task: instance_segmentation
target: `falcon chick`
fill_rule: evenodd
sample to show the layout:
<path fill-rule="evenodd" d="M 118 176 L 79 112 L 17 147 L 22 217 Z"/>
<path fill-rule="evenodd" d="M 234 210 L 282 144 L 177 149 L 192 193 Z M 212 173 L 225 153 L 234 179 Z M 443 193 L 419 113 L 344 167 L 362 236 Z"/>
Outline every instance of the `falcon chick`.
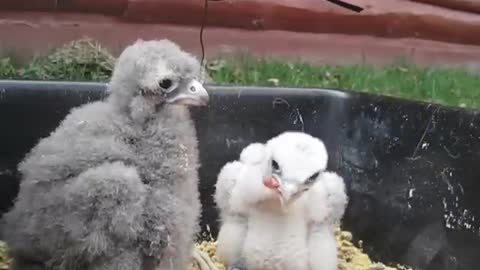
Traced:
<path fill-rule="evenodd" d="M 228 178 L 218 178 L 216 198 L 222 197 L 219 206 L 222 224 L 218 239 L 218 255 L 228 266 L 253 270 L 285 270 L 289 269 L 308 270 L 337 270 L 337 254 L 334 227 L 342 219 L 347 203 L 347 197 L 343 179 L 335 173 L 325 171 L 328 158 L 325 146 L 322 141 L 307 134 L 299 132 L 285 132 L 268 141 L 265 145 L 255 143 L 257 152 L 250 164 L 245 164 L 241 160 L 233 163 L 243 165 L 235 168 L 228 164 L 223 169 L 231 167 Z M 229 189 L 217 189 L 225 179 L 230 179 Z M 235 215 L 242 216 L 241 222 L 227 218 Z M 231 232 L 224 226 L 243 229 Z M 242 230 L 242 235 L 235 234 Z"/>
<path fill-rule="evenodd" d="M 189 262 L 200 213 L 200 205 L 198 189 L 198 156 L 196 131 L 187 107 L 195 105 L 206 105 L 209 99 L 208 93 L 199 81 L 200 65 L 196 59 L 169 40 L 138 41 L 123 50 L 117 61 L 108 87 L 109 97 L 105 100 L 86 104 L 71 111 L 50 136 L 41 140 L 18 166 L 22 176 L 19 193 L 13 208 L 3 216 L 5 241 L 9 244 L 14 260 L 13 270 L 42 269 L 87 270 L 186 269 Z"/>
<path fill-rule="evenodd" d="M 231 269 L 240 268 L 245 264 L 242 258 L 242 244 L 247 232 L 247 221 L 248 209 L 243 208 L 243 200 L 245 200 L 244 194 L 236 192 L 239 188 L 233 188 L 248 182 L 249 178 L 261 178 L 266 159 L 265 146 L 259 143 L 255 143 L 248 146 L 242 150 L 239 161 L 229 162 L 223 167 L 218 175 L 214 197 L 216 204 L 220 211 L 221 226 L 217 238 L 218 242 L 217 251 L 217 256 Z M 259 187 L 256 190 L 266 190 Z M 262 185 L 259 181 L 257 184 Z"/>

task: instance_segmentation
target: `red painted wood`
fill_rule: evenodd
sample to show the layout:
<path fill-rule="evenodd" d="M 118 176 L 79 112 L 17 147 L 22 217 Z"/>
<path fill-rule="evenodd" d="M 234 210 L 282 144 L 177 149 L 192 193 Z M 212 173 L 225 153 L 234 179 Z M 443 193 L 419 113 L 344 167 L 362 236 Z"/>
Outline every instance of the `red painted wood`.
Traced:
<path fill-rule="evenodd" d="M 58 1 L 58 10 L 67 11 L 87 12 L 92 13 L 113 14 L 117 15 L 121 15 L 127 7 L 128 1 L 126 0 L 70 0 L 66 1 Z"/>
<path fill-rule="evenodd" d="M 369 36 L 334 34 L 323 34 L 277 31 L 251 31 L 213 27 L 208 27 L 204 34 L 204 38 L 207 58 L 245 50 L 256 56 L 271 56 L 295 60 L 302 60 L 314 63 L 344 64 L 365 63 L 382 65 L 391 63 L 401 57 L 423 66 L 439 65 L 460 66 L 480 70 L 480 46 L 447 43 L 428 40 L 410 39 L 391 39 Z M 92 14 L 25 12 L 0 12 L 0 36 L 9 38 L 0 39 L 0 49 L 13 50 L 26 58 L 35 53 L 43 53 L 54 47 L 58 47 L 69 41 L 87 36 L 97 40 L 113 52 L 117 53 L 137 39 L 151 39 L 168 38 L 179 44 L 184 49 L 200 57 L 199 27 L 159 24 L 134 24 L 119 20 L 113 17 Z"/>
<path fill-rule="evenodd" d="M 480 14 L 480 0 L 410 0 L 410 1 L 430 4 L 436 6 L 457 10 L 474 13 Z"/>
<path fill-rule="evenodd" d="M 356 35 L 367 35 L 392 38 L 417 38 L 447 42 L 480 45 L 480 15 L 406 0 L 348 0 L 366 9 L 360 14 L 352 12 L 322 0 L 222 0 L 209 2 L 208 19 L 208 25 L 220 27 L 230 27 L 254 30 L 283 30 L 299 32 L 326 33 L 334 33 Z M 182 24 L 198 27 L 202 21 L 204 0 L 65 0 L 59 0 L 57 10 L 118 14 L 119 19 L 129 22 Z M 8 8 L 53 9 L 56 0 L 1 0 L 4 9 Z M 452 0 L 456 1 L 465 1 L 473 3 L 474 0 Z M 435 1 L 433 0 L 417 0 L 421 1 Z"/>
<path fill-rule="evenodd" d="M 475 14 L 403 0 L 357 0 L 353 2 L 365 8 L 363 12 L 358 14 L 321 0 L 223 0 L 209 3 L 208 18 L 208 24 L 212 26 L 242 28 L 260 30 L 280 30 L 323 33 L 359 34 L 393 38 L 412 37 L 449 42 L 472 44 L 480 44 L 480 16 Z M 198 26 L 201 22 L 203 14 L 203 0 L 129 0 L 128 7 L 124 15 L 124 19 L 137 22 L 185 24 Z"/>
<path fill-rule="evenodd" d="M 23 10 L 48 11 L 52 11 L 55 9 L 57 0 L 0 0 L 0 9 Z"/>
<path fill-rule="evenodd" d="M 190 0 L 128 0 L 128 4 L 124 14 L 123 18 L 130 21 L 152 23 L 156 22 L 182 24 L 200 24 L 203 12 L 203 0 L 194 1 Z"/>

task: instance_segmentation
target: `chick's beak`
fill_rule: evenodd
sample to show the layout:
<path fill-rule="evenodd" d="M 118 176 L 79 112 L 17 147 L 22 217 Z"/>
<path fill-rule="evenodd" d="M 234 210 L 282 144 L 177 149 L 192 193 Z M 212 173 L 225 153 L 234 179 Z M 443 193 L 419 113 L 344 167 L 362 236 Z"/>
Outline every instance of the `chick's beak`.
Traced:
<path fill-rule="evenodd" d="M 297 187 L 293 184 L 286 182 L 288 183 L 283 183 L 278 176 L 272 175 L 273 176 L 268 176 L 263 178 L 263 183 L 266 187 L 276 191 L 278 192 L 280 202 L 282 206 L 282 208 L 286 208 L 291 201 L 294 196 L 297 192 Z"/>
<path fill-rule="evenodd" d="M 287 183 L 283 183 L 279 188 L 280 194 L 280 200 L 283 207 L 285 207 L 289 205 L 292 200 L 292 199 L 297 192 L 297 187 L 294 185 L 290 183 L 286 182 Z"/>
<path fill-rule="evenodd" d="M 280 183 L 279 182 L 275 176 L 267 176 L 263 178 L 263 183 L 266 187 L 271 189 L 275 189 L 279 188 Z"/>
<path fill-rule="evenodd" d="M 168 103 L 175 104 L 191 106 L 206 106 L 209 101 L 209 95 L 205 88 L 198 80 L 192 79 L 183 85 L 179 85 L 178 91 L 173 91 L 173 96 L 167 98 L 166 102 Z"/>

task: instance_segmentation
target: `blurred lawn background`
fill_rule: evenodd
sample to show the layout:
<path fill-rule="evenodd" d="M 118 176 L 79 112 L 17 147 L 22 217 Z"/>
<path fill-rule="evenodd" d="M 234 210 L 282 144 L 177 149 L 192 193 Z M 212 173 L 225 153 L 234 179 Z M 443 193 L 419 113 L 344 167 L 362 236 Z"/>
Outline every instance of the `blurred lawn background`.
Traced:
<path fill-rule="evenodd" d="M 330 65 L 314 65 L 302 62 L 287 62 L 277 59 L 259 59 L 244 54 L 212 60 L 208 64 L 208 73 L 215 84 L 241 85 L 339 88 L 349 90 L 366 92 L 459 107 L 480 108 L 480 73 L 456 68 L 421 68 L 403 61 L 398 61 L 394 64 L 382 67 L 378 67 L 367 65 L 334 66 Z M 90 81 L 107 81 L 112 71 L 115 59 L 110 53 L 93 40 L 87 39 L 82 39 L 67 44 L 44 55 L 38 55 L 26 63 L 17 59 L 7 52 L 0 52 L 0 79 L 49 80 Z"/>

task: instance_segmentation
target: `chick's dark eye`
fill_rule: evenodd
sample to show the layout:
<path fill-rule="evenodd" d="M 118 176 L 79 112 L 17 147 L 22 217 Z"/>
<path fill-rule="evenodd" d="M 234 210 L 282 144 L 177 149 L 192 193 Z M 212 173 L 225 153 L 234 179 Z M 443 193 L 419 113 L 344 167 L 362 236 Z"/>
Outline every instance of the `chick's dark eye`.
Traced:
<path fill-rule="evenodd" d="M 164 89 L 167 89 L 171 87 L 172 85 L 172 81 L 169 79 L 164 79 L 159 82 L 159 86 Z"/>
<path fill-rule="evenodd" d="M 271 165 L 273 170 L 276 171 L 280 171 L 280 169 L 279 165 L 276 161 L 272 159 Z"/>
<path fill-rule="evenodd" d="M 313 184 L 317 179 L 320 173 L 321 172 L 317 172 L 315 173 L 308 178 L 306 182 L 307 185 Z"/>

